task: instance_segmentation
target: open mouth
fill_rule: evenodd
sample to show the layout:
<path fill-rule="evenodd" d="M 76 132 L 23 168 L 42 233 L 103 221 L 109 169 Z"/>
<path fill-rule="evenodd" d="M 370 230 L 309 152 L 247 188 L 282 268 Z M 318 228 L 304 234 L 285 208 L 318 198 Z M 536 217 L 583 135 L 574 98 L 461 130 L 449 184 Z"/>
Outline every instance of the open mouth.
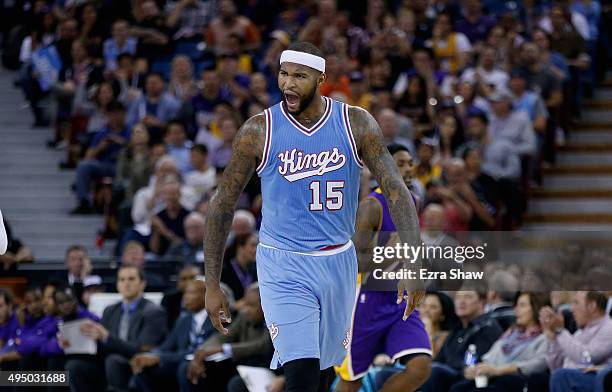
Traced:
<path fill-rule="evenodd" d="M 285 101 L 286 104 L 289 111 L 294 112 L 298 110 L 300 102 L 300 98 L 298 94 L 288 91 L 284 93 Z"/>

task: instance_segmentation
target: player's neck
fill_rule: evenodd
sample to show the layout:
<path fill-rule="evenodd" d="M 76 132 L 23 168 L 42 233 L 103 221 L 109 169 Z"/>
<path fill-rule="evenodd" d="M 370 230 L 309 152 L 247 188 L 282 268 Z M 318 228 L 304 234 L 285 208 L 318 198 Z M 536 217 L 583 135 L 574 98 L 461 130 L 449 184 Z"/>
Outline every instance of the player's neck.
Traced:
<path fill-rule="evenodd" d="M 308 127 L 317 122 L 324 114 L 326 107 L 326 103 L 324 99 L 317 93 L 309 105 L 302 112 L 297 115 L 292 116 L 301 124 Z"/>

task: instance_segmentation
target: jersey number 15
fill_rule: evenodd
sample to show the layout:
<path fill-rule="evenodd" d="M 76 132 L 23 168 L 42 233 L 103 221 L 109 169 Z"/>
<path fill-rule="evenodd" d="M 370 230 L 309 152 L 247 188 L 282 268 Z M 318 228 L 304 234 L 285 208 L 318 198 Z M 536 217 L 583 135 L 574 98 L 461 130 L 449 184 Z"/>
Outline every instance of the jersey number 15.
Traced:
<path fill-rule="evenodd" d="M 343 205 L 343 195 L 344 181 L 325 181 L 325 206 L 327 210 L 333 211 L 340 210 Z M 324 207 L 321 198 L 321 182 L 317 180 L 310 183 L 309 188 L 311 191 L 311 202 L 309 206 L 309 211 L 323 211 Z"/>

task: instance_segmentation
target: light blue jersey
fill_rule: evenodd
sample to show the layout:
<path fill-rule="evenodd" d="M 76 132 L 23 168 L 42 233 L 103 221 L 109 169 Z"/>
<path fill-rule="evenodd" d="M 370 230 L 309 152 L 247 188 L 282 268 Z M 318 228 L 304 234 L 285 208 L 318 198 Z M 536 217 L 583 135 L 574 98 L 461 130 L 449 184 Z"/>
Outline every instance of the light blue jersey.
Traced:
<path fill-rule="evenodd" d="M 263 204 L 260 243 L 284 250 L 299 251 L 311 251 L 323 249 L 327 246 L 347 243 L 353 235 L 355 218 L 358 205 L 359 179 L 362 164 L 357 153 L 348 118 L 348 106 L 340 102 L 324 97 L 326 104 L 325 113 L 317 123 L 309 129 L 303 126 L 289 114 L 281 103 L 266 110 L 266 142 L 263 159 L 256 172 L 261 178 Z"/>
<path fill-rule="evenodd" d="M 276 368 L 290 361 L 302 358 L 319 358 L 321 369 L 340 364 L 346 355 L 349 339 L 351 315 L 354 301 L 357 276 L 357 262 L 355 248 L 350 240 L 353 234 L 357 208 L 361 164 L 352 134 L 348 117 L 348 106 L 325 97 L 326 112 L 310 130 L 302 126 L 279 104 L 265 111 L 267 130 L 264 156 L 257 172 L 262 179 L 263 217 L 257 254 L 257 268 L 263 311 L 275 350 L 271 367 Z"/>

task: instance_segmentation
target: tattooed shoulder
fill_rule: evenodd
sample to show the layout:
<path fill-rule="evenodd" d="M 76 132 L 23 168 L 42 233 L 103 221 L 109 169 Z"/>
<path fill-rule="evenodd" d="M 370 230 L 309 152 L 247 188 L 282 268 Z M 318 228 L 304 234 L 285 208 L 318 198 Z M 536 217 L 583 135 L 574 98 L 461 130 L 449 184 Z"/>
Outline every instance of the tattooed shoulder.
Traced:
<path fill-rule="evenodd" d="M 240 128 L 233 143 L 233 151 L 237 152 L 244 156 L 245 155 L 254 159 L 255 165 L 259 164 L 263 153 L 266 135 L 266 122 L 264 114 L 260 113 L 248 119 Z"/>
<path fill-rule="evenodd" d="M 354 106 L 349 106 L 349 119 L 354 138 L 357 144 L 360 145 L 363 138 L 366 134 L 372 132 L 376 132 L 379 128 L 378 124 L 372 115 L 366 110 L 360 107 Z"/>
<path fill-rule="evenodd" d="M 356 143 L 359 154 L 371 170 L 372 159 L 376 157 L 381 158 L 387 151 L 385 147 L 381 131 L 379 125 L 373 116 L 367 111 L 361 107 L 349 106 L 349 119 L 354 138 Z"/>

